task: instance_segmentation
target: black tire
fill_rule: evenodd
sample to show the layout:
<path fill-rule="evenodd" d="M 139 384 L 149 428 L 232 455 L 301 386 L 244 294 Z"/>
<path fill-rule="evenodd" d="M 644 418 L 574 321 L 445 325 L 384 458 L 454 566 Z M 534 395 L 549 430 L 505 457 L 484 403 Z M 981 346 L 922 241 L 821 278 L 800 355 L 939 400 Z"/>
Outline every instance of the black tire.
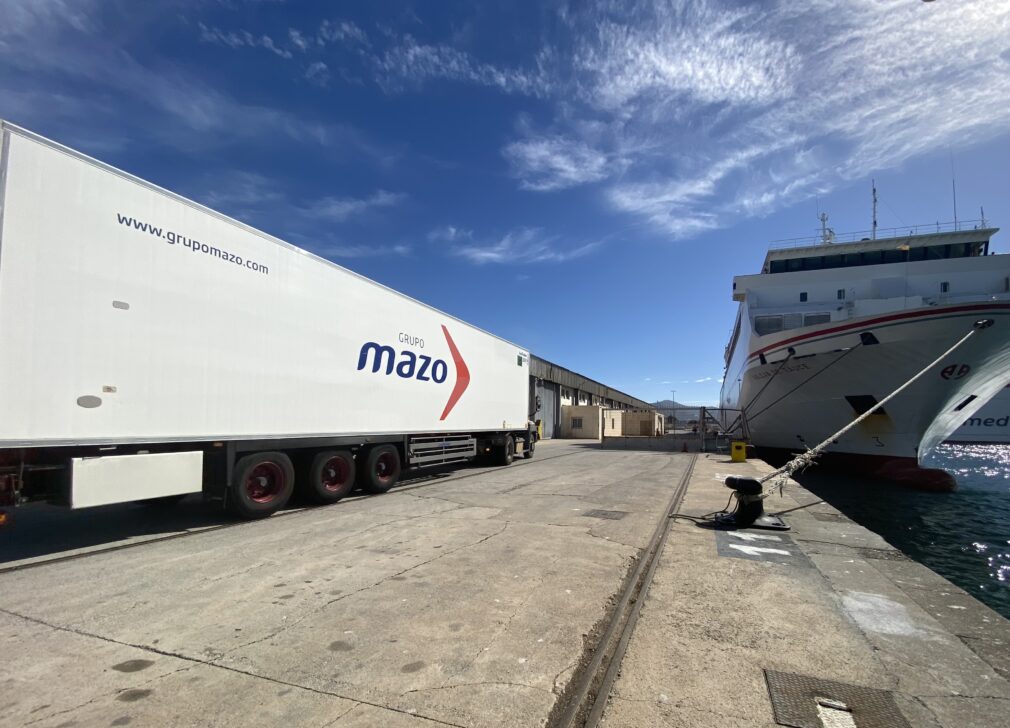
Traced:
<path fill-rule="evenodd" d="M 387 492 L 397 483 L 401 472 L 401 462 L 398 449 L 394 446 L 389 444 L 375 446 L 369 449 L 366 456 L 363 469 L 359 470 L 359 483 L 364 490 L 370 493 L 379 494 Z"/>
<path fill-rule="evenodd" d="M 498 447 L 496 460 L 498 465 L 503 466 L 508 466 L 514 461 L 515 445 L 512 435 L 508 435 L 506 438 L 505 444 Z"/>
<path fill-rule="evenodd" d="M 234 514 L 245 519 L 254 519 L 268 517 L 286 504 L 294 489 L 294 469 L 289 457 L 282 452 L 263 452 L 244 456 L 235 464 L 229 495 L 229 507 Z"/>
<path fill-rule="evenodd" d="M 316 453 L 299 482 L 300 494 L 316 503 L 325 504 L 335 503 L 349 494 L 354 487 L 356 466 L 352 452 L 344 450 L 329 450 Z"/>
<path fill-rule="evenodd" d="M 523 454 L 524 459 L 530 459 L 533 457 L 535 449 L 535 437 L 531 435 L 532 436 L 528 436 L 527 445 L 524 449 Z"/>

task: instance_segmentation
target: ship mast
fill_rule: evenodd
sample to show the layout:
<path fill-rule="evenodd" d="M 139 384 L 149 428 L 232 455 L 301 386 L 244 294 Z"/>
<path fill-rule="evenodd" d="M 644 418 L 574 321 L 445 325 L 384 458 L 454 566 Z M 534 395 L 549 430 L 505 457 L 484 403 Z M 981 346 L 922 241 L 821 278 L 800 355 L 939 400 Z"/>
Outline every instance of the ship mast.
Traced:
<path fill-rule="evenodd" d="M 872 191 L 872 228 L 871 239 L 876 240 L 877 224 L 877 193 L 875 185 L 875 180 L 871 179 Z"/>
<path fill-rule="evenodd" d="M 817 216 L 821 223 L 822 230 L 821 231 L 822 239 L 821 244 L 826 245 L 833 243 L 834 232 L 831 228 L 827 227 L 828 215 L 827 213 L 821 213 Z"/>

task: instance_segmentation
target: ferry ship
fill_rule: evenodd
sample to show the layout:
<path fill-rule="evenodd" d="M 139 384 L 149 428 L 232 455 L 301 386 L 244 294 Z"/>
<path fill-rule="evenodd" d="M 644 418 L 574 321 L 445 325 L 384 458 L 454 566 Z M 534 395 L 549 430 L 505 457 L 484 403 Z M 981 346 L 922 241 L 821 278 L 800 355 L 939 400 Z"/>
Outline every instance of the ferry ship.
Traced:
<path fill-rule="evenodd" d="M 988 402 L 970 417 L 966 418 L 959 428 L 947 438 L 947 442 L 970 444 L 1010 444 L 1010 384 L 1002 389 Z"/>
<path fill-rule="evenodd" d="M 760 273 L 734 277 L 732 298 L 741 304 L 727 349 L 720 406 L 737 411 L 737 425 L 762 456 L 774 462 L 821 443 L 898 388 L 970 331 L 976 331 L 963 345 L 857 427 L 830 444 L 818 462 L 925 489 L 950 490 L 957 484 L 947 472 L 921 467 L 920 461 L 1005 386 L 1010 366 L 1010 255 L 989 253 L 990 239 L 998 230 L 981 221 L 942 224 L 836 237 L 823 214 L 820 237 L 782 241 L 771 245 Z"/>

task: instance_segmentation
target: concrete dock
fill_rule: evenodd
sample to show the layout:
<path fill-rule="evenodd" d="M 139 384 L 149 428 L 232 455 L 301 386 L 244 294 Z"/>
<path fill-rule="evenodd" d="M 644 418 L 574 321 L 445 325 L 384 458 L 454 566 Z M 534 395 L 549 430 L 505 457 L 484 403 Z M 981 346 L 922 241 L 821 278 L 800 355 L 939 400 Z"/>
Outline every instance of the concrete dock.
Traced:
<path fill-rule="evenodd" d="M 846 713 L 858 725 L 952 726 L 1010 726 L 1010 623 L 823 503 L 787 514 L 789 533 L 719 531 L 666 514 L 671 506 L 693 517 L 721 509 L 728 495 L 721 476 L 768 472 L 761 462 L 730 464 L 724 455 L 600 449 L 594 442 L 541 442 L 535 458 L 504 468 L 466 468 L 408 481 L 385 496 L 353 497 L 333 506 L 290 511 L 261 522 L 235 524 L 191 502 L 158 514 L 132 505 L 70 514 L 26 507 L 0 541 L 0 726 L 277 726 L 561 726 L 564 705 L 585 675 L 660 525 L 670 525 L 641 592 L 629 601 L 641 610 L 613 664 L 616 678 L 596 700 L 606 726 L 773 726 L 783 710 Z M 814 496 L 791 482 L 769 511 L 815 504 Z M 826 705 L 793 706 L 787 693 L 799 685 L 831 701 Z"/>

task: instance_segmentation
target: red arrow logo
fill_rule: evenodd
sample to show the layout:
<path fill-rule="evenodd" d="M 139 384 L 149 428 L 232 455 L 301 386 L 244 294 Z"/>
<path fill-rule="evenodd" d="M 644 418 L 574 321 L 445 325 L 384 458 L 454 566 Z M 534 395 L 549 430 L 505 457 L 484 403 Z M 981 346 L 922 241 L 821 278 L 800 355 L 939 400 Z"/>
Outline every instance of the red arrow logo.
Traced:
<path fill-rule="evenodd" d="M 466 390 L 470 381 L 470 374 L 467 366 L 446 327 L 442 324 L 442 330 L 444 334 L 448 345 L 456 368 L 456 379 L 454 387 L 446 404 L 439 421 L 445 420 L 448 415 Z"/>

